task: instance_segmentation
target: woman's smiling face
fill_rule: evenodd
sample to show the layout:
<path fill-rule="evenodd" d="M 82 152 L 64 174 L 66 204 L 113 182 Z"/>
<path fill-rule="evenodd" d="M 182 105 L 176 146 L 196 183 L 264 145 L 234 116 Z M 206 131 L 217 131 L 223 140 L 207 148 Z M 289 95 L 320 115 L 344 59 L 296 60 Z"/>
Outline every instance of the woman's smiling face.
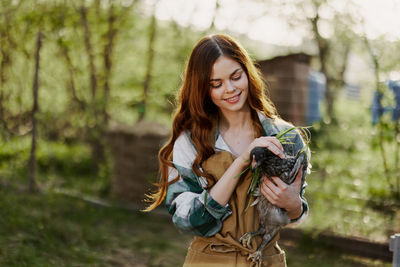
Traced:
<path fill-rule="evenodd" d="M 228 57 L 224 56 L 220 56 L 213 65 L 210 81 L 210 96 L 213 103 L 219 108 L 222 113 L 240 111 L 248 107 L 247 97 L 248 95 L 248 78 L 245 72 L 239 63 Z"/>

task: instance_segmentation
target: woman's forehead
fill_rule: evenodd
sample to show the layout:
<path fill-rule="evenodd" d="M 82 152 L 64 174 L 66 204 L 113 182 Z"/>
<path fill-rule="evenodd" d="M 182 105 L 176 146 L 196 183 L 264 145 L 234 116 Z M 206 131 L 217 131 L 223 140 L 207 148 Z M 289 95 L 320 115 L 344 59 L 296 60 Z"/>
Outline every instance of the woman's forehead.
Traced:
<path fill-rule="evenodd" d="M 217 79 L 222 79 L 228 77 L 235 72 L 242 69 L 240 64 L 236 61 L 229 57 L 224 56 L 220 56 L 215 62 L 212 67 L 211 75 L 210 80 Z"/>

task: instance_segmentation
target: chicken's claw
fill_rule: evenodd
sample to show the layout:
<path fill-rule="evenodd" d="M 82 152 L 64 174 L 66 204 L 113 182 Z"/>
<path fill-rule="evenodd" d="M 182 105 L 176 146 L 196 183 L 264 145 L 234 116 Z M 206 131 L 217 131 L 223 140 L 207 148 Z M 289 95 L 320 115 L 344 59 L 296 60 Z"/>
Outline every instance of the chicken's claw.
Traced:
<path fill-rule="evenodd" d="M 257 251 L 251 254 L 249 254 L 248 259 L 249 261 L 251 258 L 252 263 L 251 261 L 251 266 L 262 267 L 263 258 L 262 256 L 262 252 L 259 250 L 257 250 Z"/>

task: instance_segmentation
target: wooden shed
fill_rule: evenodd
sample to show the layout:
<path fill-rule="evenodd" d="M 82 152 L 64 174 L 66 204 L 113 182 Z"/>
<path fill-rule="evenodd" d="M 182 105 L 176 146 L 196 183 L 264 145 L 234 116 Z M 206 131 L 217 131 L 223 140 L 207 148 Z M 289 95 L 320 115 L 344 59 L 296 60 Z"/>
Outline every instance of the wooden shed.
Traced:
<path fill-rule="evenodd" d="M 297 53 L 273 58 L 268 60 L 259 61 L 258 63 L 269 88 L 269 95 L 276 107 L 281 117 L 297 126 L 305 126 L 307 123 L 306 117 L 307 113 L 307 106 L 308 78 L 310 67 L 311 56 L 303 53 Z"/>
<path fill-rule="evenodd" d="M 118 125 L 109 130 L 108 135 L 108 141 L 113 157 L 112 186 L 112 194 L 117 198 L 124 201 L 135 204 L 141 208 L 145 208 L 144 198 L 147 193 L 154 189 L 151 184 L 157 181 L 159 165 L 157 156 L 160 148 L 167 140 L 169 136 L 169 131 L 162 126 L 156 123 L 143 121 L 133 126 Z"/>

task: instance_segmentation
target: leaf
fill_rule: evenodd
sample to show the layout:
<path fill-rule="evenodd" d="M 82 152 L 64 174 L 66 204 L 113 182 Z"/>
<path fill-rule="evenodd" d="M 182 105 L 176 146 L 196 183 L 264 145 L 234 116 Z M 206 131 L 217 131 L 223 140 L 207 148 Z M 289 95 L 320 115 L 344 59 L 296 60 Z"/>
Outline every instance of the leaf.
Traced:
<path fill-rule="evenodd" d="M 283 135 L 289 134 L 291 135 L 295 135 L 295 133 L 289 133 L 292 131 L 296 129 L 300 130 L 304 135 L 306 139 L 305 141 L 307 145 L 308 144 L 310 140 L 310 135 L 308 130 L 307 129 L 312 127 L 310 126 L 304 127 L 302 126 L 294 126 L 284 130 L 286 129 L 281 130 L 276 136 L 276 137 L 282 144 L 281 140 L 286 140 L 291 138 Z"/>
<path fill-rule="evenodd" d="M 204 198 L 204 208 L 203 212 L 202 217 L 205 215 L 207 202 L 208 193 L 209 192 L 205 191 Z"/>
<path fill-rule="evenodd" d="M 250 203 L 251 195 L 248 195 L 246 202 L 246 206 L 244 210 L 245 213 L 250 205 Z"/>
<path fill-rule="evenodd" d="M 289 133 L 292 131 L 296 129 L 297 129 L 303 133 L 305 145 L 302 150 L 298 153 L 297 158 L 305 151 L 306 151 L 306 157 L 307 155 L 307 148 L 309 148 L 309 145 L 311 141 L 310 133 L 308 129 L 309 128 L 311 128 L 311 126 L 306 127 L 298 126 L 293 126 L 295 127 L 291 127 L 285 130 L 280 131 L 276 136 L 276 137 L 280 142 L 282 144 L 293 144 L 295 143 L 288 141 L 292 138 L 288 136 L 283 136 L 287 134 L 292 135 L 296 134 L 294 133 Z"/>
<path fill-rule="evenodd" d="M 297 128 L 298 127 L 291 127 L 285 130 L 281 130 L 276 136 L 277 139 L 279 140 L 287 133 Z"/>
<path fill-rule="evenodd" d="M 250 164 L 249 166 L 242 171 L 242 172 L 235 176 L 234 177 L 235 179 L 239 177 L 247 171 L 250 167 Z"/>
<path fill-rule="evenodd" d="M 249 188 L 247 194 L 248 194 L 252 195 L 258 183 L 260 170 L 258 167 L 254 170 L 252 180 Z"/>

